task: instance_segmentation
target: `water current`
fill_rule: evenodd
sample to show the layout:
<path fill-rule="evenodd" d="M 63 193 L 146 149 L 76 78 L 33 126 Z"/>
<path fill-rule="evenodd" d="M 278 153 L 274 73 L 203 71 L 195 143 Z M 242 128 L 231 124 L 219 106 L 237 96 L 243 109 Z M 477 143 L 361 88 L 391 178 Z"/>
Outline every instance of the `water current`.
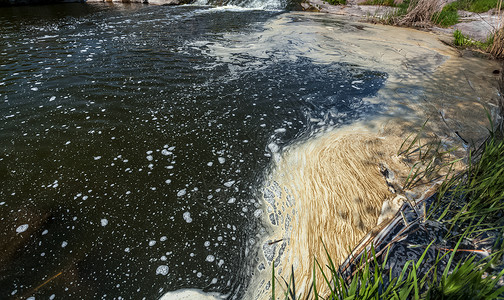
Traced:
<path fill-rule="evenodd" d="M 261 185 L 276 153 L 285 146 L 308 137 L 317 131 L 350 123 L 380 111 L 384 105 L 364 100 L 377 93 L 388 77 L 387 73 L 331 59 L 316 60 L 314 54 L 323 42 L 311 34 L 279 32 L 272 36 L 266 36 L 268 25 L 280 18 L 284 24 L 352 31 L 361 30 L 332 19 L 303 17 L 279 11 L 201 6 L 168 7 L 109 4 L 66 4 L 60 5 L 0 9 L 0 16 L 0 258 L 0 298 L 73 299 L 157 299 L 167 292 L 185 288 L 199 289 L 232 298 L 242 298 L 256 269 L 258 243 L 265 231 L 262 224 L 265 214 L 261 196 Z"/>

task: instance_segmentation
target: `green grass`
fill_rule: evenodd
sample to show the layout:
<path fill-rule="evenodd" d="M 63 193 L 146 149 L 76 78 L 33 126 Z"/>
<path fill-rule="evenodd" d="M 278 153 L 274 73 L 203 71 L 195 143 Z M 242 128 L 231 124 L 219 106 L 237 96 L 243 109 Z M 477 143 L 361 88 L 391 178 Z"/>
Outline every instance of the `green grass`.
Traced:
<path fill-rule="evenodd" d="M 462 10 L 470 11 L 472 12 L 479 13 L 486 12 L 491 9 L 497 8 L 499 0 L 461 0 L 461 1 L 454 2 L 458 4 L 457 9 Z"/>
<path fill-rule="evenodd" d="M 346 0 L 323 0 L 332 5 L 344 5 L 346 4 Z"/>
<path fill-rule="evenodd" d="M 394 0 L 368 0 L 365 2 L 361 4 L 364 5 L 372 5 L 387 6 L 396 7 Z"/>
<path fill-rule="evenodd" d="M 447 5 L 456 10 L 463 10 L 477 13 L 481 13 L 486 12 L 492 9 L 498 8 L 499 2 L 499 0 L 460 0 L 451 3 Z"/>
<path fill-rule="evenodd" d="M 441 11 L 434 14 L 432 18 L 432 22 L 440 26 L 445 27 L 451 26 L 457 24 L 459 20 L 459 16 L 457 11 L 458 7 L 458 3 L 456 2 L 452 2 L 452 3 L 445 5 Z"/>
<path fill-rule="evenodd" d="M 292 269 L 289 281 L 275 277 L 275 269 L 273 265 L 272 274 L 272 299 L 277 299 L 278 294 L 275 281 L 279 283 L 282 288 L 280 299 L 365 299 L 401 300 L 416 299 L 501 299 L 504 292 L 504 287 L 499 287 L 498 282 L 504 274 L 504 270 L 497 272 L 492 269 L 499 256 L 495 255 L 486 259 L 478 259 L 473 255 L 455 263 L 455 258 L 462 239 L 460 239 L 453 251 L 438 255 L 434 262 L 428 266 L 428 271 L 422 274 L 420 270 L 428 264 L 425 259 L 427 254 L 433 243 L 426 246 L 424 251 L 418 260 L 407 261 L 402 268 L 398 277 L 392 277 L 392 269 L 387 269 L 388 251 L 384 259 L 378 258 L 372 247 L 369 255 L 365 252 L 356 266 L 356 270 L 350 281 L 338 270 L 327 251 L 327 263 L 323 266 L 316 259 L 313 268 L 313 280 L 308 295 L 304 298 L 296 292 L 294 270 Z M 323 284 L 328 292 L 323 294 L 319 293 L 315 275 L 316 271 L 321 272 L 324 279 Z M 437 276 L 439 266 L 444 268 L 441 276 Z M 446 264 L 440 264 L 443 260 Z"/>
<path fill-rule="evenodd" d="M 504 291 L 503 287 L 498 288 L 498 283 L 502 275 L 504 275 L 504 270 L 496 274 L 494 279 L 490 276 L 483 278 L 484 273 L 492 269 L 491 263 L 487 263 L 480 267 L 480 262 L 477 261 L 475 255 L 466 260 L 458 262 L 450 274 L 443 274 L 440 280 L 433 282 L 423 298 L 428 299 L 479 299 L 483 300 L 488 299 L 497 299 L 501 298 Z"/>
<path fill-rule="evenodd" d="M 448 4 L 443 7 L 442 11 L 434 14 L 432 18 L 432 22 L 440 26 L 444 27 L 448 27 L 457 24 L 459 20 L 458 10 L 464 10 L 479 13 L 486 12 L 491 9 L 498 8 L 498 0 L 460 0 Z"/>
<path fill-rule="evenodd" d="M 417 134 L 412 134 L 405 139 L 398 150 L 397 155 L 402 157 L 407 161 L 413 164 L 407 177 L 403 185 L 403 189 L 411 189 L 419 185 L 424 182 L 431 182 L 441 178 L 443 173 L 450 173 L 451 166 L 461 159 L 449 160 L 451 154 L 456 148 L 444 149 L 441 139 L 436 136 L 426 137 L 425 130 L 428 120 L 426 120 Z"/>
<path fill-rule="evenodd" d="M 438 198 L 431 211 L 437 211 L 442 207 L 443 211 L 436 218 L 449 226 L 450 230 L 469 232 L 473 235 L 480 234 L 485 231 L 501 231 L 504 227 L 504 140 L 500 131 L 493 131 L 491 122 L 490 136 L 480 148 L 470 152 L 468 166 L 465 171 L 445 181 L 439 190 Z"/>
<path fill-rule="evenodd" d="M 462 32 L 458 30 L 455 30 L 454 34 L 454 43 L 456 46 L 463 47 L 467 47 L 479 49 L 483 51 L 488 51 L 491 47 L 494 41 L 494 36 L 490 35 L 485 42 L 482 42 L 473 40 L 466 36 L 462 34 Z"/>

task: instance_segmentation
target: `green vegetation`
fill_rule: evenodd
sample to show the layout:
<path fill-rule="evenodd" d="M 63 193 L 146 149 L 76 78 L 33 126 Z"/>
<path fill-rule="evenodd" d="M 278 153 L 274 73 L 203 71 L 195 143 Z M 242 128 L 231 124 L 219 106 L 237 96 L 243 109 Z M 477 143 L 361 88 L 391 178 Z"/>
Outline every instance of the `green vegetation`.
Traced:
<path fill-rule="evenodd" d="M 458 0 L 460 1 L 452 2 L 456 5 L 456 9 L 469 11 L 477 13 L 487 12 L 491 9 L 497 8 L 498 10 L 499 0 Z"/>
<path fill-rule="evenodd" d="M 492 46 L 494 42 L 494 37 L 493 35 L 489 36 L 485 42 L 475 41 L 464 35 L 463 35 L 461 31 L 457 30 L 454 33 L 454 43 L 456 46 L 463 47 L 471 47 L 479 49 L 483 51 L 489 51 Z"/>
<path fill-rule="evenodd" d="M 464 10 L 479 13 L 486 12 L 492 9 L 499 9 L 499 0 L 460 0 L 448 4 L 444 6 L 441 12 L 435 12 L 432 18 L 432 22 L 440 26 L 445 27 L 451 26 L 457 24 L 459 20 L 458 10 Z"/>
<path fill-rule="evenodd" d="M 428 264 L 425 259 L 432 244 L 427 245 L 425 250 L 418 260 L 406 262 L 398 277 L 392 277 L 392 270 L 387 268 L 388 253 L 381 263 L 372 247 L 369 258 L 365 252 L 355 269 L 358 269 L 349 280 L 336 268 L 329 254 L 327 254 L 328 264 L 324 267 L 316 260 L 313 272 L 315 279 L 315 272 L 319 271 L 323 274 L 324 282 L 327 292 L 323 294 L 319 293 L 314 279 L 307 299 L 381 299 L 385 300 L 390 299 L 398 300 L 407 299 L 501 299 L 504 292 L 504 287 L 499 287 L 498 282 L 504 274 L 504 270 L 495 273 L 493 266 L 498 260 L 497 254 L 488 259 L 477 260 L 475 255 L 460 261 L 452 268 L 461 239 L 453 251 L 438 256 L 426 273 L 422 274 L 420 270 Z M 280 299 L 304 299 L 296 291 L 293 269 L 288 283 L 284 279 Z M 277 290 L 275 282 L 280 280 L 274 276 L 275 270 L 273 265 L 272 278 L 272 299 L 277 299 Z M 437 277 L 438 267 L 445 258 L 449 260 L 441 276 Z"/>
<path fill-rule="evenodd" d="M 465 10 L 478 13 L 490 11 L 492 8 L 500 12 L 501 0 L 459 0 L 445 5 L 441 11 L 439 11 L 438 1 L 432 0 L 406 0 L 397 5 L 394 0 L 367 0 L 363 5 L 379 5 L 397 7 L 398 9 L 381 19 L 374 19 L 376 21 L 390 25 L 421 27 L 427 27 L 432 23 L 442 27 L 448 27 L 457 24 L 460 18 L 457 10 Z M 481 44 L 487 48 L 488 42 Z"/>
<path fill-rule="evenodd" d="M 488 112 L 490 122 L 489 137 L 479 148 L 469 152 L 467 168 L 462 172 L 450 175 L 451 167 L 456 161 L 442 163 L 444 155 L 449 154 L 451 150 L 444 150 L 436 140 L 422 144 L 421 139 L 426 123 L 418 133 L 407 138 L 397 153 L 405 157 L 416 155 L 421 163 L 414 165 L 405 184 L 411 186 L 423 179 L 431 179 L 443 168 L 449 168 L 448 173 L 434 200 L 419 222 L 425 226 L 429 223 L 445 228 L 443 240 L 455 245 L 451 250 L 439 247 L 437 239 L 428 245 L 415 245 L 425 249 L 418 259 L 407 261 L 397 275 L 393 277 L 392 270 L 387 264 L 390 249 L 389 245 L 376 253 L 373 247 L 369 252 L 364 251 L 358 263 L 353 265 L 353 272 L 349 273 L 338 268 L 327 251 L 327 262 L 324 266 L 316 259 L 313 268 L 313 281 L 308 298 L 341 299 L 504 299 L 504 288 L 498 284 L 504 275 L 502 260 L 504 249 L 504 135 L 502 130 L 496 130 Z M 278 286 L 275 282 L 280 283 L 281 299 L 301 299 L 295 290 L 294 269 L 288 281 L 279 282 L 273 266 L 272 299 L 276 299 Z M 486 240 L 491 240 L 494 247 L 482 257 L 481 250 L 467 249 L 467 241 Z M 324 279 L 322 286 L 329 292 L 319 293 L 321 285 L 315 282 L 315 272 L 321 272 Z M 436 251 L 436 259 L 426 259 L 428 251 Z"/>
<path fill-rule="evenodd" d="M 458 2 L 452 2 L 452 3 L 445 5 L 441 11 L 441 12 L 435 12 L 432 18 L 432 22 L 440 26 L 445 27 L 446 27 L 457 24 L 459 20 L 459 16 L 457 10 L 458 6 Z"/>
<path fill-rule="evenodd" d="M 346 4 L 346 0 L 323 0 L 332 5 L 344 5 Z"/>
<path fill-rule="evenodd" d="M 396 5 L 395 6 L 394 0 L 368 0 L 365 2 L 361 4 L 366 5 L 373 5 L 388 6 L 395 7 Z"/>
<path fill-rule="evenodd" d="M 434 212 L 443 206 L 443 211 L 436 219 L 449 225 L 451 230 L 468 232 L 469 236 L 474 231 L 480 233 L 484 231 L 504 229 L 504 196 L 504 141 L 501 131 L 495 131 L 491 130 L 489 139 L 479 149 L 470 152 L 468 165 L 465 171 L 445 181 L 439 190 L 439 197 L 430 211 Z"/>
<path fill-rule="evenodd" d="M 449 161 L 449 156 L 456 148 L 442 149 L 442 141 L 437 137 L 431 137 L 427 142 L 423 143 L 422 140 L 428 120 L 424 122 L 424 123 L 418 133 L 409 135 L 403 142 L 398 150 L 397 155 L 402 157 L 408 162 L 413 164 L 409 173 L 403 185 L 403 189 L 410 189 L 415 187 L 423 181 L 431 182 L 442 178 L 440 174 L 444 172 L 449 174 L 453 164 L 461 160 L 459 159 Z"/>
<path fill-rule="evenodd" d="M 444 13 L 442 12 L 440 13 L 446 15 L 451 21 L 455 20 L 455 14 L 457 10 L 464 10 L 479 13 L 486 12 L 492 9 L 499 9 L 499 0 L 460 0 L 447 4 L 443 9 Z M 367 5 L 375 5 L 392 6 L 394 7 L 402 5 L 395 5 L 394 0 L 368 0 L 362 4 Z M 458 21 L 458 13 L 456 18 Z M 448 24 L 444 26 L 449 26 Z M 408 2 L 409 5 L 409 1 L 404 1 Z"/>

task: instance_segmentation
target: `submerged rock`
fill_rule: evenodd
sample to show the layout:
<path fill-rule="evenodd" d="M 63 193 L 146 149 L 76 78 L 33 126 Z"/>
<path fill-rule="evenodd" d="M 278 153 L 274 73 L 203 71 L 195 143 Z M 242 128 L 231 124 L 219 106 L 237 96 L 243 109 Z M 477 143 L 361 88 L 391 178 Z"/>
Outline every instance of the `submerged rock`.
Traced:
<path fill-rule="evenodd" d="M 0 232 L 0 267 L 0 272 L 15 256 L 17 252 L 22 250 L 32 239 L 34 234 L 42 230 L 42 229 L 51 216 L 51 212 L 37 210 L 35 209 L 21 208 L 14 214 L 6 216 L 3 221 L 4 227 L 10 229 Z"/>

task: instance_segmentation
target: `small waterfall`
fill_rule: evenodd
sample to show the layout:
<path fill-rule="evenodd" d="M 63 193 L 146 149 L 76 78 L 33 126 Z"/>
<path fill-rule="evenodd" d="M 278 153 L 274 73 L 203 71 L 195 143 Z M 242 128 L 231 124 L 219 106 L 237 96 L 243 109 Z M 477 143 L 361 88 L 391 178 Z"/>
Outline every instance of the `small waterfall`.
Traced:
<path fill-rule="evenodd" d="M 236 7 L 250 9 L 278 10 L 283 10 L 288 8 L 291 4 L 292 0 L 198 0 L 193 4 L 200 5 L 204 5 L 225 6 Z"/>

